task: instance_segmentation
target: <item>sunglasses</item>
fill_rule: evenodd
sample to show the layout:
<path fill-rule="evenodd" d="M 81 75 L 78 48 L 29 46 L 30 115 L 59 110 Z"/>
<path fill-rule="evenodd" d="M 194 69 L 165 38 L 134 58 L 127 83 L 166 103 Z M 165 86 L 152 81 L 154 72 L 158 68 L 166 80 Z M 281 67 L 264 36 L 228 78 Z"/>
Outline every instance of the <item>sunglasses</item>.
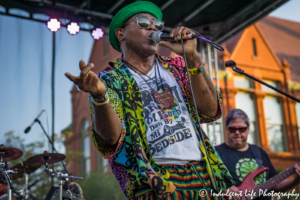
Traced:
<path fill-rule="evenodd" d="M 231 133 L 236 133 L 237 129 L 239 132 L 240 133 L 241 133 L 245 132 L 248 128 L 248 126 L 244 127 L 227 127 L 228 131 Z"/>
<path fill-rule="evenodd" d="M 135 20 L 137 20 L 137 23 L 140 28 L 148 28 L 150 26 L 151 22 L 152 22 L 154 26 L 157 30 L 162 31 L 164 28 L 164 22 L 160 20 L 157 19 L 153 20 L 149 20 L 148 18 L 144 17 L 136 17 L 134 18 L 124 25 L 123 25 L 122 29 L 123 28 L 127 25 Z"/>

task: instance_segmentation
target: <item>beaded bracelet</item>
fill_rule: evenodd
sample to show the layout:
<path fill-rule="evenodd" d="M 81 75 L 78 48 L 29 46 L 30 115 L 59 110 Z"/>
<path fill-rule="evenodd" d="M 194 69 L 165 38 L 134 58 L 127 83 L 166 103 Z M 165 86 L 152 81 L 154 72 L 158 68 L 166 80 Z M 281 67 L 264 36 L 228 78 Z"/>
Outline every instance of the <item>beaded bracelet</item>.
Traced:
<path fill-rule="evenodd" d="M 201 73 L 205 68 L 204 64 L 200 64 L 197 68 L 188 69 L 189 73 L 192 75 L 196 75 Z"/>

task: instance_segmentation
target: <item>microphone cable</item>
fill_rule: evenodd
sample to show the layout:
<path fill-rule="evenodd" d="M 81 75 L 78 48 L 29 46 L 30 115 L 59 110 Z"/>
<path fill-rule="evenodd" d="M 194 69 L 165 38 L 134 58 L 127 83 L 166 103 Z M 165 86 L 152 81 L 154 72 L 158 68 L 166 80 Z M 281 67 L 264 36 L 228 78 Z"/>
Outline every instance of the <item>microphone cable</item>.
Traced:
<path fill-rule="evenodd" d="M 220 45 L 212 41 L 207 39 L 198 32 L 196 30 L 189 28 L 189 29 L 194 32 L 199 36 L 197 37 L 207 42 L 213 47 L 220 51 L 224 51 L 224 48 Z"/>

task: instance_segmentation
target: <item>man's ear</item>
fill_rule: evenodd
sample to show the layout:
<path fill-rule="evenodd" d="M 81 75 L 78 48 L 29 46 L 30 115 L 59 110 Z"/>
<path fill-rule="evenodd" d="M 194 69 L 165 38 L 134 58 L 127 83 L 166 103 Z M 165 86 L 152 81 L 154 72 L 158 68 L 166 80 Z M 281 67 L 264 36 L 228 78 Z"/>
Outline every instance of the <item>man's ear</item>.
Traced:
<path fill-rule="evenodd" d="M 124 29 L 123 28 L 119 28 L 115 30 L 115 34 L 119 42 L 124 40 L 125 39 L 124 34 Z"/>

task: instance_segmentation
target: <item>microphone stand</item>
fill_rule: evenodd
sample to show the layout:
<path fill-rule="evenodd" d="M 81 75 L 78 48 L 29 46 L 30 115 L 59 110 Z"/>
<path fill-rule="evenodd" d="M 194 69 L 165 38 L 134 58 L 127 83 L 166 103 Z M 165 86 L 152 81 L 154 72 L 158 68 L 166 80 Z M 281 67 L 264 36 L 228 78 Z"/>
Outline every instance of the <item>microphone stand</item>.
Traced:
<path fill-rule="evenodd" d="M 226 64 L 224 65 L 227 67 L 231 67 L 233 71 L 234 71 L 239 74 L 244 75 L 268 87 L 276 91 L 293 100 L 300 103 L 300 100 L 293 96 L 273 86 L 268 84 L 265 82 L 261 80 L 256 78 L 253 76 L 249 74 L 248 74 L 241 69 L 236 66 L 237 65 L 231 66 L 226 66 Z M 229 62 L 228 60 L 227 62 Z"/>
<path fill-rule="evenodd" d="M 36 117 L 35 122 L 36 122 L 40 125 L 44 133 L 48 139 L 49 143 L 53 146 L 52 147 L 57 154 L 57 151 L 52 141 L 49 136 L 46 132 L 39 119 L 37 118 Z M 62 160 L 61 163 L 66 173 L 67 172 L 69 176 L 70 174 L 70 173 L 65 164 Z M 89 200 L 85 194 L 84 195 L 84 191 L 83 193 L 84 197 L 88 200 Z M 73 178 L 70 178 L 72 182 L 74 182 Z M 52 176 L 51 178 L 53 178 Z"/>

